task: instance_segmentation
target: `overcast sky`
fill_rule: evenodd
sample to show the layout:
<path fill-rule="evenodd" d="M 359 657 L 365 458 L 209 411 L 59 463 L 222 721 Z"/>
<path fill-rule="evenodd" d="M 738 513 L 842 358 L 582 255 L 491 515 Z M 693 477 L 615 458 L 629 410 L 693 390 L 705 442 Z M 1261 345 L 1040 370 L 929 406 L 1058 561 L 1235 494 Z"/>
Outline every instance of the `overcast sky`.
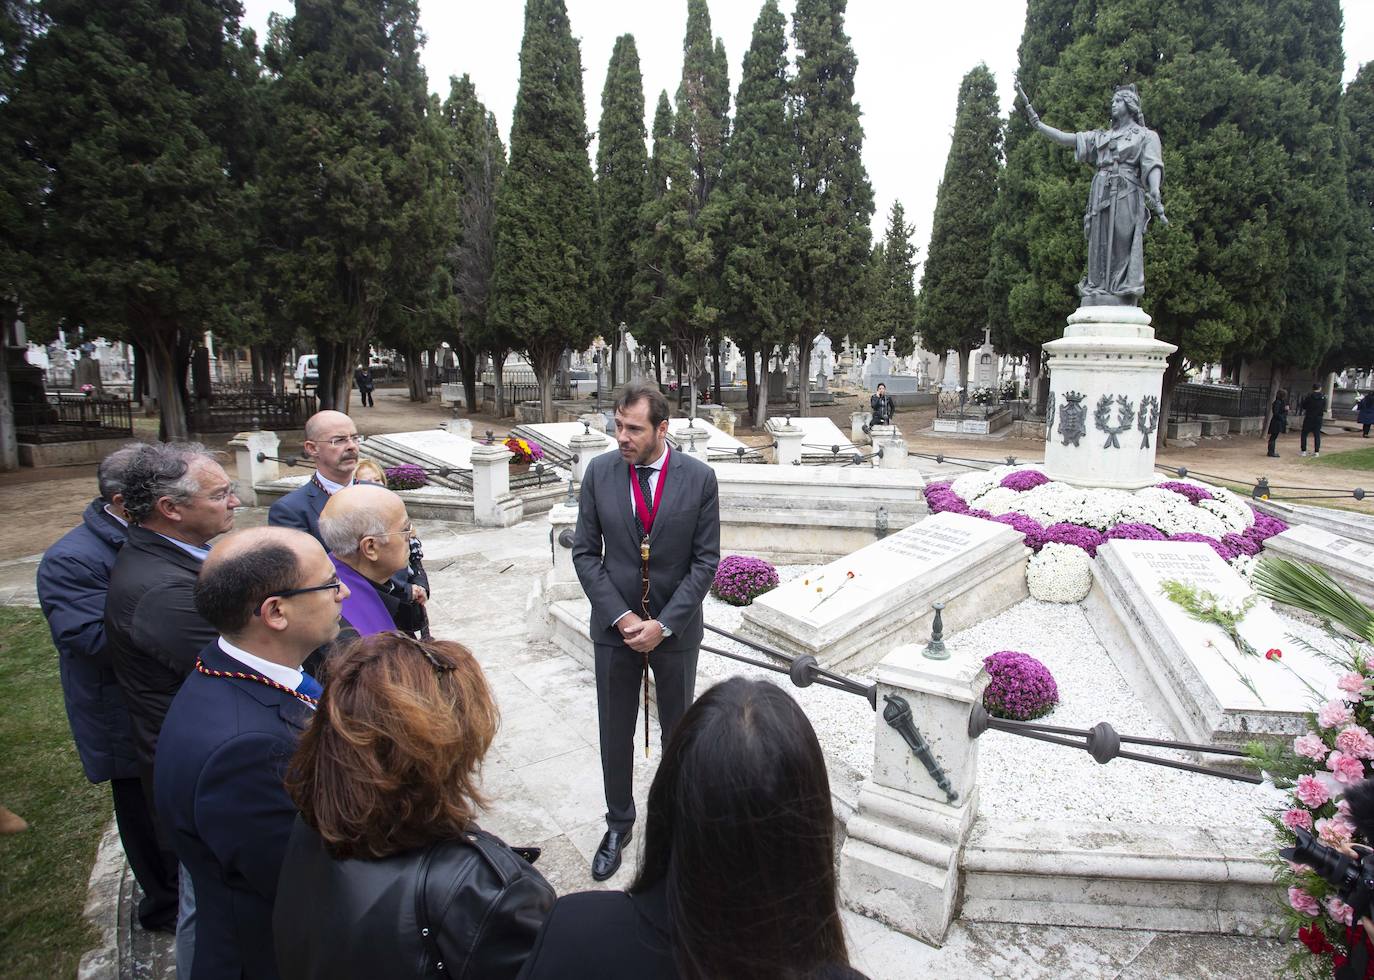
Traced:
<path fill-rule="evenodd" d="M 957 91 L 962 76 L 981 61 L 987 64 L 998 84 L 1004 114 L 1010 108 L 1017 47 L 1024 24 L 1025 0 L 958 0 L 933 4 L 899 0 L 849 0 L 845 24 L 858 59 L 856 97 L 862 111 L 865 136 L 863 156 L 875 194 L 874 237 L 882 235 L 893 199 L 902 201 L 923 259 L 954 120 Z M 518 83 L 524 4 L 518 0 L 486 0 L 480 3 L 420 0 L 421 26 L 428 39 L 422 57 L 432 90 L 446 96 L 449 76 L 469 73 L 486 107 L 495 114 L 506 145 Z M 686 18 L 686 0 L 566 0 L 574 36 L 580 39 L 589 132 L 599 126 L 601 90 L 616 36 L 633 33 L 644 74 L 647 130 L 661 89 L 673 98 L 680 78 Z M 742 63 L 761 4 L 751 0 L 710 3 L 713 34 L 722 39 L 729 59 L 731 100 L 738 88 Z M 1362 62 L 1374 59 L 1374 0 L 1344 0 L 1347 83 Z M 246 22 L 264 36 L 269 13 L 292 14 L 293 0 L 245 0 Z M 779 0 L 790 29 L 794 0 Z"/>

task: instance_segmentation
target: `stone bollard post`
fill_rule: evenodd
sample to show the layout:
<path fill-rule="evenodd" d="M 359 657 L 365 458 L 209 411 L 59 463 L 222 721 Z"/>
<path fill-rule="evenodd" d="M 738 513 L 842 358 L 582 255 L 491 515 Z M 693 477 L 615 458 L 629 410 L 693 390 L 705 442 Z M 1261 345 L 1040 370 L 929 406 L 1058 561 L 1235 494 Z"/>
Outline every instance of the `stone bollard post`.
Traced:
<path fill-rule="evenodd" d="M 473 428 L 471 418 L 459 418 L 455 417 L 447 420 L 441 423 L 441 428 L 450 433 L 459 437 L 471 440 Z"/>
<path fill-rule="evenodd" d="M 772 433 L 777 443 L 775 458 L 776 463 L 780 465 L 791 465 L 800 463 L 802 455 L 802 441 L 804 434 L 802 429 L 791 425 L 790 421 L 786 425 L 773 429 Z"/>
<path fill-rule="evenodd" d="M 959 880 L 959 857 L 977 811 L 977 746 L 967 731 L 972 704 L 979 703 L 988 680 L 979 661 L 961 657 L 935 661 L 922 656 L 922 646 L 905 645 L 894 650 L 877 665 L 878 711 L 874 770 L 860 789 L 857 810 L 850 820 L 840 858 L 840 886 L 847 906 L 925 942 L 940 945 L 954 916 Z M 905 741 L 881 716 L 892 706 L 884 699 L 892 694 L 906 700 L 913 722 L 948 778 L 949 788 L 957 795 L 952 803 Z"/>
<path fill-rule="evenodd" d="M 552 507 L 548 514 L 552 560 L 552 566 L 543 579 L 543 600 L 545 604 L 582 597 L 583 591 L 572 562 L 572 543 L 579 511 L 577 504 L 562 502 Z"/>
<path fill-rule="evenodd" d="M 694 455 L 705 456 L 709 434 L 705 429 L 690 425 L 678 430 L 676 434 L 682 445 L 683 451 Z"/>
<path fill-rule="evenodd" d="M 270 482 L 279 478 L 279 464 L 273 459 L 256 460 L 260 452 L 266 457 L 277 456 L 280 445 L 280 441 L 275 432 L 258 430 L 237 433 L 227 444 L 235 455 L 238 488 L 237 495 L 244 506 L 260 506 L 255 486 L 260 483 Z"/>
<path fill-rule="evenodd" d="M 881 447 L 884 452 L 880 462 L 880 467 L 884 469 L 904 469 L 909 467 L 907 443 L 900 437 L 900 433 L 896 435 L 876 441 L 875 444 Z"/>
<path fill-rule="evenodd" d="M 580 485 L 584 477 L 587 467 L 596 456 L 615 448 L 614 442 L 593 428 L 576 435 L 569 441 L 569 446 L 574 458 L 572 469 L 573 480 Z"/>
<path fill-rule="evenodd" d="M 519 497 L 512 495 L 509 488 L 509 461 L 513 454 L 503 445 L 498 443 L 493 445 L 477 444 L 472 448 L 471 461 L 473 477 L 474 523 L 483 526 L 506 527 L 518 522 L 523 514 L 523 504 Z"/>
<path fill-rule="evenodd" d="M 864 430 L 864 426 L 868 424 L 872 414 L 868 411 L 857 411 L 851 414 L 851 441 L 856 445 L 864 445 L 872 442 L 869 436 Z"/>
<path fill-rule="evenodd" d="M 738 417 L 736 413 L 728 408 L 722 407 L 715 420 L 715 424 L 723 433 L 733 436 Z"/>

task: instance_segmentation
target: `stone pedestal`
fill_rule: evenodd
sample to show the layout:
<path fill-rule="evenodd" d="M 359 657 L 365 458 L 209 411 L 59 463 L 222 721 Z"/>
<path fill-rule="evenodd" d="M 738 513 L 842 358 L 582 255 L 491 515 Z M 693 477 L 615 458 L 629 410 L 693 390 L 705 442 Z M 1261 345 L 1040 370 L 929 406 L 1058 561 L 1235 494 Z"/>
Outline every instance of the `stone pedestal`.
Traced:
<path fill-rule="evenodd" d="M 506 527 L 517 523 L 523 515 L 523 506 L 521 500 L 509 492 L 509 461 L 514 455 L 501 444 L 490 445 L 480 444 L 473 447 L 470 455 L 473 477 L 474 523 L 484 526 Z"/>
<path fill-rule="evenodd" d="M 723 407 L 716 417 L 715 423 L 718 429 L 728 435 L 733 436 L 737 419 L 736 413 L 725 407 Z"/>
<path fill-rule="evenodd" d="M 614 443 L 608 438 L 594 429 L 590 429 L 573 436 L 568 443 L 572 456 L 572 472 L 574 481 L 581 484 L 588 465 L 597 456 L 614 448 Z"/>
<path fill-rule="evenodd" d="M 871 417 L 871 412 L 865 410 L 851 413 L 851 441 L 856 445 L 865 445 L 871 441 L 868 434 L 864 430 L 864 426 L 868 424 Z"/>
<path fill-rule="evenodd" d="M 1154 462 L 1159 431 L 1165 420 L 1159 416 L 1161 383 L 1167 358 L 1177 347 L 1155 339 L 1150 317 L 1137 307 L 1121 306 L 1081 307 L 1070 316 L 1063 338 L 1044 345 L 1050 376 L 1050 405 L 1046 435 L 1045 472 L 1052 479 L 1080 486 L 1137 489 L 1155 483 Z"/>
<path fill-rule="evenodd" d="M 939 662 L 922 657 L 922 647 L 908 645 L 894 650 L 877 665 L 878 700 L 873 773 L 860 790 L 857 812 L 850 820 L 840 858 L 840 890 L 848 907 L 932 945 L 942 943 L 954 914 L 959 880 L 959 856 L 977 811 L 977 745 L 968 735 L 968 719 L 973 704 L 980 702 L 987 678 L 978 660 L 959 657 Z M 955 795 L 952 802 L 900 735 L 881 718 L 889 695 L 901 696 L 909 705 L 913 722 L 943 770 Z"/>
<path fill-rule="evenodd" d="M 579 510 L 576 504 L 559 503 L 548 512 L 550 542 L 552 555 L 552 566 L 543 578 L 543 599 L 546 604 L 565 600 L 582 598 L 583 591 L 572 562 L 571 549 Z"/>
<path fill-rule="evenodd" d="M 228 443 L 228 448 L 235 453 L 238 488 L 237 494 L 244 506 L 259 506 L 255 485 L 279 479 L 279 464 L 273 459 L 258 461 L 257 457 L 260 452 L 266 457 L 277 456 L 280 440 L 274 432 L 257 430 L 237 433 Z"/>
<path fill-rule="evenodd" d="M 777 443 L 775 454 L 776 463 L 780 465 L 800 465 L 803 448 L 802 443 L 804 434 L 802 429 L 789 423 L 785 425 L 773 428 L 772 433 Z"/>
<path fill-rule="evenodd" d="M 710 435 L 707 429 L 690 424 L 688 426 L 678 429 L 675 434 L 685 452 L 699 456 L 705 456 L 707 441 Z"/>
<path fill-rule="evenodd" d="M 874 442 L 882 451 L 882 456 L 878 464 L 885 469 L 903 469 L 908 467 L 908 449 L 905 441 L 898 436 Z"/>

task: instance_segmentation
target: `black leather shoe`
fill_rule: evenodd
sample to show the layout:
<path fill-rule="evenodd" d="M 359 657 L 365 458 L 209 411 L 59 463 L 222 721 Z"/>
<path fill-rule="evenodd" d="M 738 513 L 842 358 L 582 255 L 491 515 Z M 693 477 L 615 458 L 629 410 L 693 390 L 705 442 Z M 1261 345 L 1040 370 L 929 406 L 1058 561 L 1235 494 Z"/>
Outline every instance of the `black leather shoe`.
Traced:
<path fill-rule="evenodd" d="M 1270 458 L 1280 458 L 1280 454 L 1275 452 L 1271 452 L 1266 455 Z"/>
<path fill-rule="evenodd" d="M 604 881 L 613 876 L 620 867 L 623 849 L 632 837 L 632 830 L 618 831 L 608 830 L 603 837 L 599 847 L 593 858 L 591 867 L 593 880 Z"/>

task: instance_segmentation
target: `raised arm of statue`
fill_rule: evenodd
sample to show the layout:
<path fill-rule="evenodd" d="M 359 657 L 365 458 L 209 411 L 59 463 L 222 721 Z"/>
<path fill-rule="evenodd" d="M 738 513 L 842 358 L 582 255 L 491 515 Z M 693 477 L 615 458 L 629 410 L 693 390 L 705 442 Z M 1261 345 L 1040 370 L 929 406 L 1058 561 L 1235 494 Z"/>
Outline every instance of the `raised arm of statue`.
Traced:
<path fill-rule="evenodd" d="M 1018 82 L 1016 88 L 1021 97 L 1024 104 L 1028 120 L 1034 128 L 1056 143 L 1071 148 L 1075 146 L 1075 134 L 1062 132 L 1042 122 L 1038 114 L 1034 109 L 1029 98 Z"/>

